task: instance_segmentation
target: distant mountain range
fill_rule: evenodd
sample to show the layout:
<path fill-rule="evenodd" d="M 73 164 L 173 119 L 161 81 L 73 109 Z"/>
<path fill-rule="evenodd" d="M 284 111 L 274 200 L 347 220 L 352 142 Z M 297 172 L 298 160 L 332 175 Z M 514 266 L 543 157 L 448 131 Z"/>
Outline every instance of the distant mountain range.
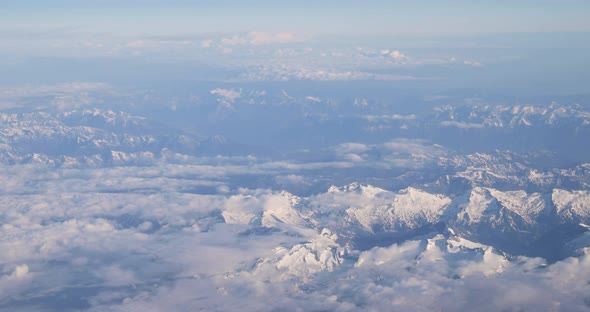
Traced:
<path fill-rule="evenodd" d="M 413 172 L 438 172 L 420 182 L 414 175 L 402 176 L 399 185 L 413 185 L 394 192 L 372 186 L 355 183 L 340 188 L 332 187 L 325 193 L 302 198 L 283 191 L 284 202 L 272 207 L 258 215 L 250 215 L 241 211 L 224 210 L 219 219 L 227 223 L 244 223 L 266 228 L 289 226 L 310 229 L 320 233 L 325 229 L 336 235 L 333 243 L 343 247 L 364 250 L 376 246 L 386 246 L 431 233 L 446 234 L 488 245 L 505 252 L 557 259 L 586 251 L 575 243 L 590 223 L 590 193 L 586 190 L 590 184 L 590 164 L 581 164 L 564 170 L 551 165 L 554 153 L 519 153 L 508 151 L 465 154 L 435 145 L 430 149 L 410 149 L 403 152 L 409 159 L 429 165 Z M 160 162 L 192 163 L 191 157 L 223 155 L 246 155 L 257 150 L 219 136 L 202 139 L 145 118 L 111 110 L 86 109 L 55 113 L 39 112 L 0 115 L 0 161 L 5 165 L 35 163 L 68 168 L 76 168 L 127 165 L 150 165 Z M 546 129 L 567 127 L 579 131 L 590 129 L 590 115 L 579 107 L 554 105 L 543 109 L 530 106 L 512 106 L 437 107 L 430 120 L 420 116 L 381 118 L 391 123 L 405 123 L 409 128 L 468 129 L 539 127 Z M 379 164 L 383 153 L 398 153 L 397 149 L 408 148 L 398 143 L 389 145 L 390 150 L 365 150 L 370 163 Z"/>
<path fill-rule="evenodd" d="M 98 109 L 90 109 L 51 113 L 43 112 L 0 114 L 0 163 L 7 164 L 40 163 L 71 167 L 115 165 L 119 164 L 149 164 L 159 159 L 165 158 L 174 159 L 176 154 L 194 156 L 237 155 L 248 154 L 254 150 L 244 145 L 235 143 L 221 136 L 215 136 L 203 139 L 163 125 L 139 116 L 134 116 L 124 112 Z"/>

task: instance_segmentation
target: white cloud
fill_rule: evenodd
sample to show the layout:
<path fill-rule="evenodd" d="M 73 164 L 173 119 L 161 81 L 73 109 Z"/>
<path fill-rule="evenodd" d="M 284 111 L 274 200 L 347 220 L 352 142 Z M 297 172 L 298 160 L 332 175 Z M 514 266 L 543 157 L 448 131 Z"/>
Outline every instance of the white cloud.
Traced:
<path fill-rule="evenodd" d="M 374 212 L 403 203 L 403 212 L 411 211 L 409 203 L 430 207 L 425 195 L 414 189 L 394 192 L 357 184 L 341 190 L 301 198 L 287 193 L 263 189 L 223 189 L 227 194 L 205 195 L 186 192 L 204 177 L 226 180 L 227 174 L 268 173 L 278 181 L 288 183 L 304 183 L 304 176 L 279 170 L 329 169 L 340 163 L 292 164 L 275 162 L 251 166 L 164 165 L 145 167 L 51 170 L 37 166 L 8 166 L 1 173 L 0 207 L 10 207 L 0 212 L 0 309 L 9 309 L 13 303 L 24 310 L 52 310 L 51 303 L 72 297 L 90 311 L 167 310 L 261 310 L 284 309 L 359 311 L 409 310 L 414 311 L 450 310 L 455 311 L 472 310 L 474 305 L 483 310 L 541 310 L 551 307 L 574 311 L 587 309 L 590 274 L 590 256 L 580 256 L 548 265 L 542 259 L 519 257 L 509 260 L 491 247 L 455 238 L 451 235 L 432 235 L 398 244 L 355 250 L 346 234 L 356 233 L 361 229 L 349 218 L 358 215 L 372 231 L 373 220 L 384 221 L 384 215 L 359 213 Z M 413 153 L 429 153 L 437 149 L 420 140 L 397 140 L 384 145 L 348 143 L 335 147 L 342 153 L 365 153 L 375 149 Z M 225 184 L 209 181 L 211 187 L 224 188 Z M 404 214 L 408 221 L 415 221 L 410 214 Z"/>
<path fill-rule="evenodd" d="M 365 152 L 367 151 L 371 148 L 365 144 L 359 143 L 343 143 L 336 146 L 335 150 L 340 153 L 345 153 L 352 152 L 356 153 L 361 152 Z"/>
<path fill-rule="evenodd" d="M 383 144 L 386 149 L 397 152 L 410 153 L 424 153 L 433 147 L 432 146 L 428 146 L 424 140 L 415 139 L 396 139 L 398 140 L 391 141 Z"/>
<path fill-rule="evenodd" d="M 317 97 L 313 96 L 306 96 L 306 99 L 310 101 L 318 103 L 319 102 L 321 102 L 321 99 Z"/>
<path fill-rule="evenodd" d="M 302 39 L 301 37 L 293 33 L 282 32 L 282 33 L 257 32 L 256 32 L 249 33 L 250 43 L 256 45 L 264 44 L 283 43 L 288 43 L 301 41 Z"/>
<path fill-rule="evenodd" d="M 123 44 L 123 47 L 131 50 L 136 53 L 140 50 L 144 50 L 151 49 L 153 50 L 158 49 L 180 47 L 188 46 L 194 42 L 186 38 L 163 38 L 163 39 L 145 38 L 129 41 Z"/>
<path fill-rule="evenodd" d="M 363 156 L 358 154 L 352 153 L 348 153 L 342 156 L 346 160 L 353 162 L 360 162 L 364 161 L 364 160 Z"/>
<path fill-rule="evenodd" d="M 474 129 L 480 128 L 484 128 L 484 124 L 469 123 L 454 121 L 442 121 L 440 124 L 443 126 L 451 127 L 455 127 L 465 129 L 471 129 L 476 128 Z"/>
<path fill-rule="evenodd" d="M 230 89 L 217 88 L 210 91 L 210 93 L 214 95 L 218 95 L 232 102 L 233 102 L 241 96 L 241 91 L 237 91 L 232 89 Z"/>
<path fill-rule="evenodd" d="M 397 60 L 402 60 L 407 58 L 406 56 L 399 51 L 397 50 L 395 50 L 388 54 L 394 59 Z"/>
<path fill-rule="evenodd" d="M 200 42 L 201 47 L 206 48 L 210 48 L 213 44 L 213 40 L 209 39 L 205 39 Z"/>
<path fill-rule="evenodd" d="M 406 115 L 392 114 L 394 115 L 370 115 L 362 116 L 365 118 L 370 121 L 387 120 L 414 120 L 418 117 L 414 114 Z"/>
<path fill-rule="evenodd" d="M 280 176 L 276 176 L 275 179 L 279 184 L 302 184 L 306 183 L 306 180 L 304 176 L 294 174 L 290 174 L 288 175 Z"/>
<path fill-rule="evenodd" d="M 29 273 L 29 267 L 25 264 L 16 266 L 11 275 L 8 276 L 9 279 L 21 279 L 28 275 Z"/>
<path fill-rule="evenodd" d="M 125 46 L 129 48 L 143 48 L 147 46 L 148 46 L 149 43 L 143 40 L 136 40 L 134 41 L 128 42 Z"/>
<path fill-rule="evenodd" d="M 280 64 L 279 65 L 250 67 L 248 71 L 241 76 L 241 80 L 252 81 L 277 81 L 300 80 L 335 81 L 370 80 L 395 81 L 418 80 L 431 78 L 423 78 L 407 75 L 387 74 L 373 73 L 360 71 L 332 69 L 319 69 L 315 66 L 292 65 Z"/>
<path fill-rule="evenodd" d="M 123 286 L 132 286 L 138 282 L 132 269 L 124 269 L 119 265 L 110 265 L 99 269 L 95 271 L 97 277 L 103 280 L 103 285 L 112 287 Z"/>
<path fill-rule="evenodd" d="M 246 44 L 248 43 L 248 39 L 244 37 L 236 35 L 235 35 L 231 37 L 225 37 L 220 40 L 223 45 L 241 45 Z"/>
<path fill-rule="evenodd" d="M 268 32 L 251 32 L 244 35 L 234 35 L 230 37 L 223 37 L 220 41 L 222 45 L 247 45 L 245 44 L 254 45 L 281 44 L 297 42 L 303 41 L 305 39 L 303 37 L 293 33 L 283 32 L 276 33 Z"/>
<path fill-rule="evenodd" d="M 483 65 L 482 63 L 475 61 L 464 60 L 466 61 L 462 62 L 466 65 L 472 66 L 475 67 L 482 67 Z"/>

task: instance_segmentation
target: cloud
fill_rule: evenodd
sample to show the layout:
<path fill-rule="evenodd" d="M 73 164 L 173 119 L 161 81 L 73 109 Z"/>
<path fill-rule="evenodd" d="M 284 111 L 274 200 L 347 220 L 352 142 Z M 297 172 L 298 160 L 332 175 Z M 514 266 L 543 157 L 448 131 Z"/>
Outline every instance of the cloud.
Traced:
<path fill-rule="evenodd" d="M 201 47 L 206 48 L 210 48 L 212 46 L 213 42 L 213 40 L 211 39 L 205 39 L 200 42 Z"/>
<path fill-rule="evenodd" d="M 406 56 L 399 51 L 397 50 L 395 50 L 388 54 L 394 59 L 397 60 L 402 60 L 407 58 Z"/>
<path fill-rule="evenodd" d="M 256 45 L 264 44 L 283 43 L 288 43 L 302 41 L 302 37 L 299 36 L 293 33 L 282 32 L 282 33 L 255 32 L 254 32 L 249 33 L 250 43 Z"/>
<path fill-rule="evenodd" d="M 210 90 L 210 94 L 217 95 L 218 95 L 232 102 L 233 102 L 241 96 L 241 91 L 236 91 L 232 89 L 231 89 L 215 88 L 217 89 Z"/>
<path fill-rule="evenodd" d="M 283 32 L 276 33 L 268 32 L 251 32 L 244 35 L 234 35 L 230 37 L 224 37 L 220 39 L 220 43 L 227 46 L 240 45 L 260 45 L 277 44 L 281 44 L 299 42 L 303 41 L 305 39 L 303 37 L 293 33 Z"/>
<path fill-rule="evenodd" d="M 29 268 L 26 264 L 22 264 L 15 267 L 15 268 L 11 274 L 5 277 L 5 278 L 14 280 L 21 279 L 25 278 L 29 273 Z"/>
<path fill-rule="evenodd" d="M 25 310 L 54 310 L 65 304 L 63 298 L 78 298 L 70 302 L 71 308 L 93 311 L 113 311 L 178 309 L 182 310 L 285 309 L 361 311 L 382 310 L 468 310 L 476 306 L 484 310 L 541 310 L 545 307 L 557 307 L 567 310 L 585 310 L 590 289 L 590 256 L 571 258 L 549 265 L 541 259 L 520 257 L 509 260 L 493 248 L 447 235 L 430 235 L 398 244 L 355 250 L 346 244 L 346 231 L 359 231 L 353 226 L 340 228 L 353 208 L 365 207 L 372 211 L 398 201 L 420 198 L 422 194 L 412 191 L 395 193 L 368 186 L 360 186 L 301 198 L 287 193 L 263 189 L 226 190 L 228 194 L 206 195 L 186 192 L 185 185 L 195 178 L 231 172 L 244 175 L 243 169 L 163 165 L 159 167 L 148 167 L 51 170 L 30 166 L 9 166 L 0 176 L 3 186 L 0 206 L 11 208 L 1 212 L 0 243 L 0 310 L 17 306 Z M 423 142 L 403 140 L 387 147 L 415 152 Z M 342 152 L 366 152 L 376 147 L 355 143 L 339 145 Z M 294 174 L 283 174 L 278 180 L 289 183 L 301 183 L 304 177 Z M 275 163 L 272 167 L 285 167 L 289 165 Z"/>
<path fill-rule="evenodd" d="M 455 127 L 465 129 L 473 129 L 484 128 L 484 125 L 482 124 L 470 123 L 454 121 L 444 121 L 440 122 L 441 126 L 451 127 Z"/>
<path fill-rule="evenodd" d="M 125 46 L 129 48 L 143 48 L 147 46 L 148 46 L 148 42 L 147 42 L 143 40 L 137 40 L 129 42 L 125 45 Z"/>
<path fill-rule="evenodd" d="M 335 147 L 336 152 L 341 153 L 355 152 L 355 153 L 368 151 L 370 148 L 368 145 L 360 143 L 342 143 Z"/>
<path fill-rule="evenodd" d="M 426 141 L 418 139 L 397 139 L 383 144 L 384 148 L 393 151 L 397 152 L 410 153 L 424 153 L 428 151 L 434 147 L 427 145 Z"/>
<path fill-rule="evenodd" d="M 226 45 L 241 45 L 249 43 L 248 39 L 245 37 L 240 36 L 236 35 L 231 36 L 233 37 L 225 37 L 220 39 L 221 44 Z"/>
<path fill-rule="evenodd" d="M 280 184 L 305 184 L 306 180 L 304 176 L 294 174 L 290 174 L 288 175 L 275 177 L 275 180 Z"/>
<path fill-rule="evenodd" d="M 156 36 L 152 37 L 146 37 L 129 41 L 119 45 L 110 49 L 110 53 L 129 52 L 135 56 L 144 52 L 170 50 L 184 50 L 191 46 L 194 42 L 191 38 L 171 37 L 159 37 Z"/>
<path fill-rule="evenodd" d="M 360 162 L 364 161 L 364 160 L 363 156 L 358 154 L 352 153 L 348 153 L 344 155 L 343 154 L 344 159 L 352 162 Z"/>
<path fill-rule="evenodd" d="M 418 117 L 414 114 L 406 115 L 393 114 L 391 115 L 370 115 L 362 116 L 369 121 L 390 120 L 414 120 Z"/>
<path fill-rule="evenodd" d="M 312 102 L 314 102 L 318 103 L 322 101 L 320 98 L 313 96 L 306 96 L 306 99 Z"/>
<path fill-rule="evenodd" d="M 549 307 L 583 311 L 587 306 L 590 261 L 586 255 L 547 265 L 543 259 L 506 256 L 491 247 L 463 240 L 447 233 L 437 235 L 429 233 L 399 244 L 386 239 L 360 247 L 350 238 L 360 233 L 373 236 L 384 228 L 384 220 L 395 221 L 392 211 L 398 210 L 405 221 L 418 223 L 426 217 L 438 222 L 440 216 L 421 208 L 434 208 L 438 195 L 428 196 L 419 190 L 408 188 L 399 193 L 357 184 L 341 190 L 301 197 L 265 187 L 329 182 L 332 175 L 342 175 L 346 179 L 355 178 L 355 170 L 366 174 L 368 167 L 375 166 L 387 182 L 396 178 L 382 168 L 416 168 L 423 164 L 440 160 L 445 155 L 446 149 L 421 140 L 397 139 L 386 143 L 367 144 L 351 142 L 324 149 L 321 161 L 300 162 L 228 157 L 192 158 L 189 164 L 154 163 L 148 167 L 127 167 L 71 169 L 54 169 L 40 165 L 4 166 L 1 174 L 0 209 L 0 295 L 0 310 L 11 308 L 57 310 L 64 298 L 77 298 L 70 307 L 97 311 L 154 310 L 265 310 L 284 309 L 361 311 L 396 310 L 428 311 L 437 310 L 472 310 L 474 306 L 492 310 L 537 310 Z M 215 97 L 233 101 L 241 98 L 242 90 L 217 88 L 209 91 Z M 383 115 L 376 119 L 412 121 L 415 115 Z M 444 205 L 451 197 L 441 197 Z"/>
<path fill-rule="evenodd" d="M 408 60 L 409 60 L 409 58 L 398 50 L 394 50 L 384 49 L 377 52 L 382 56 L 383 56 L 391 58 L 397 61 Z M 362 51 L 365 49 L 356 49 L 362 53 L 367 53 L 367 52 Z M 370 52 L 368 52 L 368 55 L 369 55 L 373 54 Z"/>
<path fill-rule="evenodd" d="M 296 65 L 278 64 L 280 65 L 260 66 L 252 67 L 248 68 L 246 72 L 240 76 L 240 80 L 253 81 L 277 81 L 300 80 L 335 81 L 370 80 L 391 81 L 402 81 L 428 79 L 409 75 L 383 74 L 351 70 L 341 70 L 337 68 L 319 69 L 315 66 Z"/>
<path fill-rule="evenodd" d="M 482 63 L 475 61 L 464 60 L 466 61 L 462 62 L 466 65 L 472 66 L 475 67 L 482 67 L 483 65 Z"/>

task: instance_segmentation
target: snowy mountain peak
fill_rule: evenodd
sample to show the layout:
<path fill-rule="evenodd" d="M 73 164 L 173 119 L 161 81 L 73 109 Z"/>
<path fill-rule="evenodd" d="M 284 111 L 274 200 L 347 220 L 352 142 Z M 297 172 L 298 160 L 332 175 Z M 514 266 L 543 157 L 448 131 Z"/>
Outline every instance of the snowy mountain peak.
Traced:
<path fill-rule="evenodd" d="M 403 223 L 414 226 L 424 222 L 429 223 L 437 223 L 451 203 L 451 199 L 443 195 L 437 194 L 432 194 L 425 191 L 409 187 L 396 194 L 391 205 L 393 214 Z"/>
<path fill-rule="evenodd" d="M 265 202 L 261 220 L 261 224 L 266 227 L 274 227 L 279 226 L 282 224 L 299 226 L 305 228 L 311 226 L 310 215 L 304 215 L 300 210 L 301 200 L 302 199 L 286 191 L 281 191 L 281 192 L 267 197 Z"/>
<path fill-rule="evenodd" d="M 565 219 L 574 221 L 578 220 L 590 220 L 590 193 L 587 191 L 570 191 L 559 189 L 554 189 L 551 195 L 551 199 L 555 206 L 558 215 Z"/>
<path fill-rule="evenodd" d="M 386 193 L 389 191 L 380 188 L 369 185 L 363 185 L 357 182 L 352 183 L 341 187 L 332 186 L 328 189 L 327 193 L 353 193 L 367 196 L 374 197 L 382 193 Z"/>

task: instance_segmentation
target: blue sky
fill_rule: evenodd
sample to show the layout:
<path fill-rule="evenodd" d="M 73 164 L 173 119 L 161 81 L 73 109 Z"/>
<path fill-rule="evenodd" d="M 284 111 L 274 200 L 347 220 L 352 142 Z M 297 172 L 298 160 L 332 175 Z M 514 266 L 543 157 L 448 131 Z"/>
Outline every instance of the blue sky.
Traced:
<path fill-rule="evenodd" d="M 245 76 L 258 79 L 279 74 L 287 76 L 299 72 L 315 76 L 315 70 L 337 77 L 344 77 L 348 73 L 356 78 L 373 77 L 400 79 L 396 75 L 421 81 L 453 81 L 444 85 L 460 86 L 477 83 L 490 88 L 499 85 L 512 89 L 559 92 L 585 92 L 590 49 L 590 1 L 575 0 L 475 1 L 460 0 L 440 1 L 329 0 L 325 1 L 228 1 L 145 0 L 123 1 L 23 0 L 0 3 L 0 70 L 7 74 L 0 83 L 15 83 L 37 81 L 86 81 L 113 82 L 121 76 L 135 82 L 151 76 L 156 67 L 163 81 L 196 76 L 206 79 L 241 79 Z M 251 73 L 252 67 L 262 68 L 262 72 Z"/>
<path fill-rule="evenodd" d="M 52 1 L 24 0 L 1 3 L 0 9 L 0 53 L 6 58 L 32 54 L 50 56 L 94 55 L 100 49 L 116 55 L 123 49 L 154 38 L 172 40 L 198 42 L 209 39 L 244 35 L 251 32 L 276 33 L 290 33 L 310 41 L 326 42 L 325 38 L 344 39 L 356 43 L 384 41 L 386 37 L 426 38 L 446 41 L 448 37 L 483 36 L 495 34 L 566 32 L 590 32 L 590 19 L 586 18 L 590 10 L 590 1 L 571 0 L 479 1 L 454 0 L 450 1 L 386 1 L 382 0 L 364 1 L 341 0 L 313 1 L 309 0 L 295 1 L 235 1 L 223 0 L 213 1 L 159 0 L 87 1 L 59 0 Z"/>
<path fill-rule="evenodd" d="M 222 33 L 256 31 L 286 31 L 316 34 L 360 35 L 367 34 L 420 35 L 444 35 L 490 33 L 574 31 L 590 31 L 590 22 L 587 18 L 590 7 L 590 2 L 570 0 L 562 1 L 365 1 L 227 1 L 81 1 L 62 0 L 54 1 L 24 0 L 0 5 L 0 30 L 77 28 L 89 32 L 116 32 L 120 33 L 172 35 L 202 33 Z"/>

